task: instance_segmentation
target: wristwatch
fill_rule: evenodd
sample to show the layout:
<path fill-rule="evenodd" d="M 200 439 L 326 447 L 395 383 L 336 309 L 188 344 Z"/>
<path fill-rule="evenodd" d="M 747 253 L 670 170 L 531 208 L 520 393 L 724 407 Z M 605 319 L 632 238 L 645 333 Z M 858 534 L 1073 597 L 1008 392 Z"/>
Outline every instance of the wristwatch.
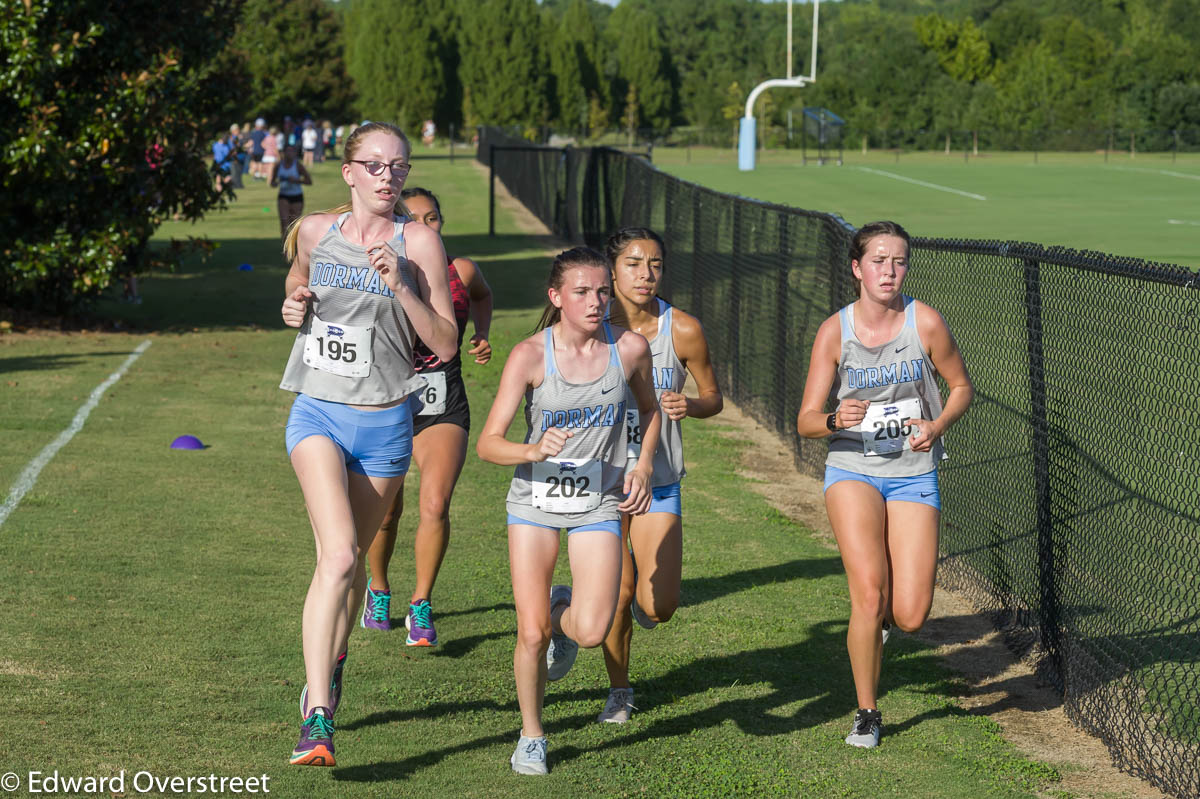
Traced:
<path fill-rule="evenodd" d="M 836 412 L 828 415 L 826 419 L 826 425 L 830 432 L 837 432 L 839 429 L 836 424 Z"/>

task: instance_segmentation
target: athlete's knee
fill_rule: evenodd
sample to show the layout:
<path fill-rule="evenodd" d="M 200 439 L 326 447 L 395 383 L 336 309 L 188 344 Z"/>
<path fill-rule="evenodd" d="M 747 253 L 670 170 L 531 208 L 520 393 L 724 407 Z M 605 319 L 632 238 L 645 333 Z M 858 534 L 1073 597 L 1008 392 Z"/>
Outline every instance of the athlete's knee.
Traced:
<path fill-rule="evenodd" d="M 639 595 L 639 606 L 646 615 L 653 621 L 657 623 L 663 623 L 670 620 L 678 608 L 679 602 L 679 592 L 674 592 L 670 595 L 650 594 L 644 603 Z"/>
<path fill-rule="evenodd" d="M 317 562 L 317 571 L 326 579 L 334 581 L 352 581 L 359 564 L 359 555 L 358 548 L 353 545 L 338 547 L 323 547 Z"/>
<path fill-rule="evenodd" d="M 877 617 L 882 621 L 887 607 L 886 598 L 882 590 L 874 587 L 869 589 L 851 590 L 851 603 L 852 611 L 858 614 Z"/>
<path fill-rule="evenodd" d="M 518 624 L 517 637 L 517 644 L 518 648 L 530 651 L 544 651 L 548 646 L 552 634 L 548 621 L 543 623 Z"/>
<path fill-rule="evenodd" d="M 572 608 L 572 624 L 571 634 L 574 641 L 582 648 L 592 648 L 600 645 L 606 637 L 612 622 L 612 616 L 608 613 L 597 610 L 593 612 L 580 612 Z"/>
<path fill-rule="evenodd" d="M 422 519 L 432 520 L 443 519 L 447 519 L 449 514 L 450 498 L 439 494 L 434 496 L 422 496 L 420 499 L 420 507 L 419 511 Z"/>
<path fill-rule="evenodd" d="M 907 633 L 913 633 L 920 629 L 928 617 L 930 610 L 930 605 L 924 605 L 920 607 L 893 607 L 892 615 L 896 627 Z"/>

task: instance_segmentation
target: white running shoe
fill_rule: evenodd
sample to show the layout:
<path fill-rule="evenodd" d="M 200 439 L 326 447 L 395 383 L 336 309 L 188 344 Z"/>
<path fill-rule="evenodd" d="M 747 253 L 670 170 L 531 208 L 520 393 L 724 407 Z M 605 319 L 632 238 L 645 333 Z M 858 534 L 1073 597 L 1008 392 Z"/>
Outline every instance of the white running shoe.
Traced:
<path fill-rule="evenodd" d="M 552 632 L 549 646 L 546 655 L 548 672 L 547 677 L 549 681 L 557 681 L 566 675 L 574 664 L 578 651 L 578 645 L 563 633 L 556 633 Z M 571 599 L 571 587 L 564 585 L 554 585 L 550 593 L 550 608 L 552 613 L 556 605 L 563 604 L 570 605 Z"/>
<path fill-rule="evenodd" d="M 602 722 L 622 724 L 630 721 L 631 711 L 636 708 L 633 704 L 634 693 L 632 688 L 614 688 L 610 690 L 605 708 L 598 716 L 597 721 Z"/>
<path fill-rule="evenodd" d="M 516 748 L 510 759 L 510 763 L 513 771 L 520 774 L 533 775 L 548 775 L 547 754 L 547 739 L 543 736 L 532 738 L 521 735 Z"/>
<path fill-rule="evenodd" d="M 885 619 L 882 624 L 881 634 L 882 644 L 887 645 L 890 635 L 892 626 Z"/>
<path fill-rule="evenodd" d="M 847 744 L 862 748 L 874 748 L 879 745 L 881 730 L 881 713 L 874 709 L 859 709 L 855 715 L 852 730 L 845 740 Z"/>

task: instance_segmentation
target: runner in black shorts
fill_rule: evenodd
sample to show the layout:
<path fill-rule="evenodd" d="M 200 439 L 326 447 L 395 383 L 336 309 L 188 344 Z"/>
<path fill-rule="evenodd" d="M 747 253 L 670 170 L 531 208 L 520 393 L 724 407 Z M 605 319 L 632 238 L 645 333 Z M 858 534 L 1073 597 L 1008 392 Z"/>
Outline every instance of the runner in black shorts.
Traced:
<path fill-rule="evenodd" d="M 470 425 L 470 412 L 458 350 L 450 361 L 441 360 L 418 340 L 413 350 L 414 370 L 429 382 L 418 396 L 422 405 L 414 410 L 413 459 L 421 473 L 418 520 L 414 545 L 416 580 L 404 622 L 408 630 L 406 643 L 411 646 L 435 646 L 438 642 L 431 611 L 432 590 L 450 538 L 449 504 L 464 462 Z M 492 354 L 487 338 L 492 314 L 492 295 L 480 269 L 470 259 L 459 257 L 447 264 L 460 348 L 469 316 L 473 321 L 475 330 L 468 352 L 478 364 L 487 364 Z M 369 550 L 368 557 L 372 577 L 367 586 L 360 625 L 367 629 L 390 630 L 390 593 L 388 567 L 396 543 L 398 522 L 403 510 L 403 487 L 398 493 Z M 440 232 L 443 222 L 437 198 L 425 188 L 409 188 L 400 193 L 413 220 Z"/>

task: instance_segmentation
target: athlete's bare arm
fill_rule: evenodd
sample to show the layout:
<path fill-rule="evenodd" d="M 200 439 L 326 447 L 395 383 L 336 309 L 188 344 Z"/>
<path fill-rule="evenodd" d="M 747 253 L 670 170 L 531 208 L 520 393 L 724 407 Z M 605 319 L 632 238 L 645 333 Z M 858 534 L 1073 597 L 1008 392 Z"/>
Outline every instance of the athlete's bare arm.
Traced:
<path fill-rule="evenodd" d="M 418 337 L 443 361 L 451 361 L 456 353 L 457 341 L 457 330 L 448 283 L 447 260 L 441 238 L 434 230 L 422 224 L 405 224 L 404 229 L 406 256 L 413 269 L 413 274 L 419 288 L 419 295 L 415 295 L 399 280 L 393 288 Z M 369 244 L 368 253 L 375 246 Z"/>
<path fill-rule="evenodd" d="M 809 438 L 820 438 L 830 435 L 825 408 L 834 382 L 841 348 L 841 334 L 838 314 L 834 314 L 825 320 L 818 330 L 814 342 L 800 410 L 797 419 L 797 430 L 800 435 Z M 835 413 L 835 425 L 840 429 L 851 427 L 861 422 L 865 415 L 869 402 L 846 398 L 838 407 Z"/>
<path fill-rule="evenodd" d="M 552 427 L 545 432 L 540 440 L 527 444 L 507 440 L 506 435 L 528 387 L 536 387 L 541 384 L 544 374 L 544 337 L 539 334 L 520 342 L 510 353 L 501 376 L 499 387 L 483 429 L 478 440 L 476 450 L 481 459 L 501 465 L 516 465 L 533 462 L 540 462 L 559 453 L 567 439 L 573 436 L 572 432 Z"/>
<path fill-rule="evenodd" d="M 637 465 L 626 475 L 624 489 L 627 498 L 617 507 L 622 513 L 643 514 L 649 508 L 652 498 L 650 479 L 653 473 L 653 457 L 658 445 L 662 419 L 655 397 L 651 373 L 652 362 L 649 345 L 643 336 L 621 328 L 613 327 L 621 362 L 628 365 L 627 382 L 637 403 L 643 432 L 641 451 Z"/>
<path fill-rule="evenodd" d="M 699 396 L 693 399 L 672 391 L 664 391 L 661 402 L 664 412 L 675 422 L 687 416 L 695 418 L 707 418 L 717 414 L 723 409 L 723 397 L 712 366 L 708 344 L 699 320 L 675 307 L 672 313 L 672 333 L 676 354 L 696 383 Z"/>
<path fill-rule="evenodd" d="M 934 441 L 942 436 L 967 410 L 974 396 L 974 388 L 960 351 L 947 323 L 938 311 L 924 303 L 916 302 L 916 322 L 919 335 L 937 372 L 944 380 L 949 390 L 941 414 L 928 424 L 919 424 L 920 432 L 912 437 L 911 443 L 914 451 L 928 451 Z"/>
<path fill-rule="evenodd" d="M 489 341 L 490 327 L 493 310 L 493 302 L 492 293 L 481 271 L 473 261 L 467 258 L 460 257 L 454 260 L 454 266 L 467 290 L 470 302 L 470 316 L 474 325 L 474 333 L 469 340 L 471 345 L 468 352 L 478 364 L 485 364 L 491 359 L 492 349 Z"/>
<path fill-rule="evenodd" d="M 312 214 L 302 218 L 300 222 L 296 256 L 293 260 L 285 281 L 285 298 L 281 312 L 284 323 L 291 327 L 301 327 L 308 312 L 313 294 L 308 287 L 310 276 L 310 254 L 328 227 L 336 221 L 336 216 L 329 214 Z"/>

